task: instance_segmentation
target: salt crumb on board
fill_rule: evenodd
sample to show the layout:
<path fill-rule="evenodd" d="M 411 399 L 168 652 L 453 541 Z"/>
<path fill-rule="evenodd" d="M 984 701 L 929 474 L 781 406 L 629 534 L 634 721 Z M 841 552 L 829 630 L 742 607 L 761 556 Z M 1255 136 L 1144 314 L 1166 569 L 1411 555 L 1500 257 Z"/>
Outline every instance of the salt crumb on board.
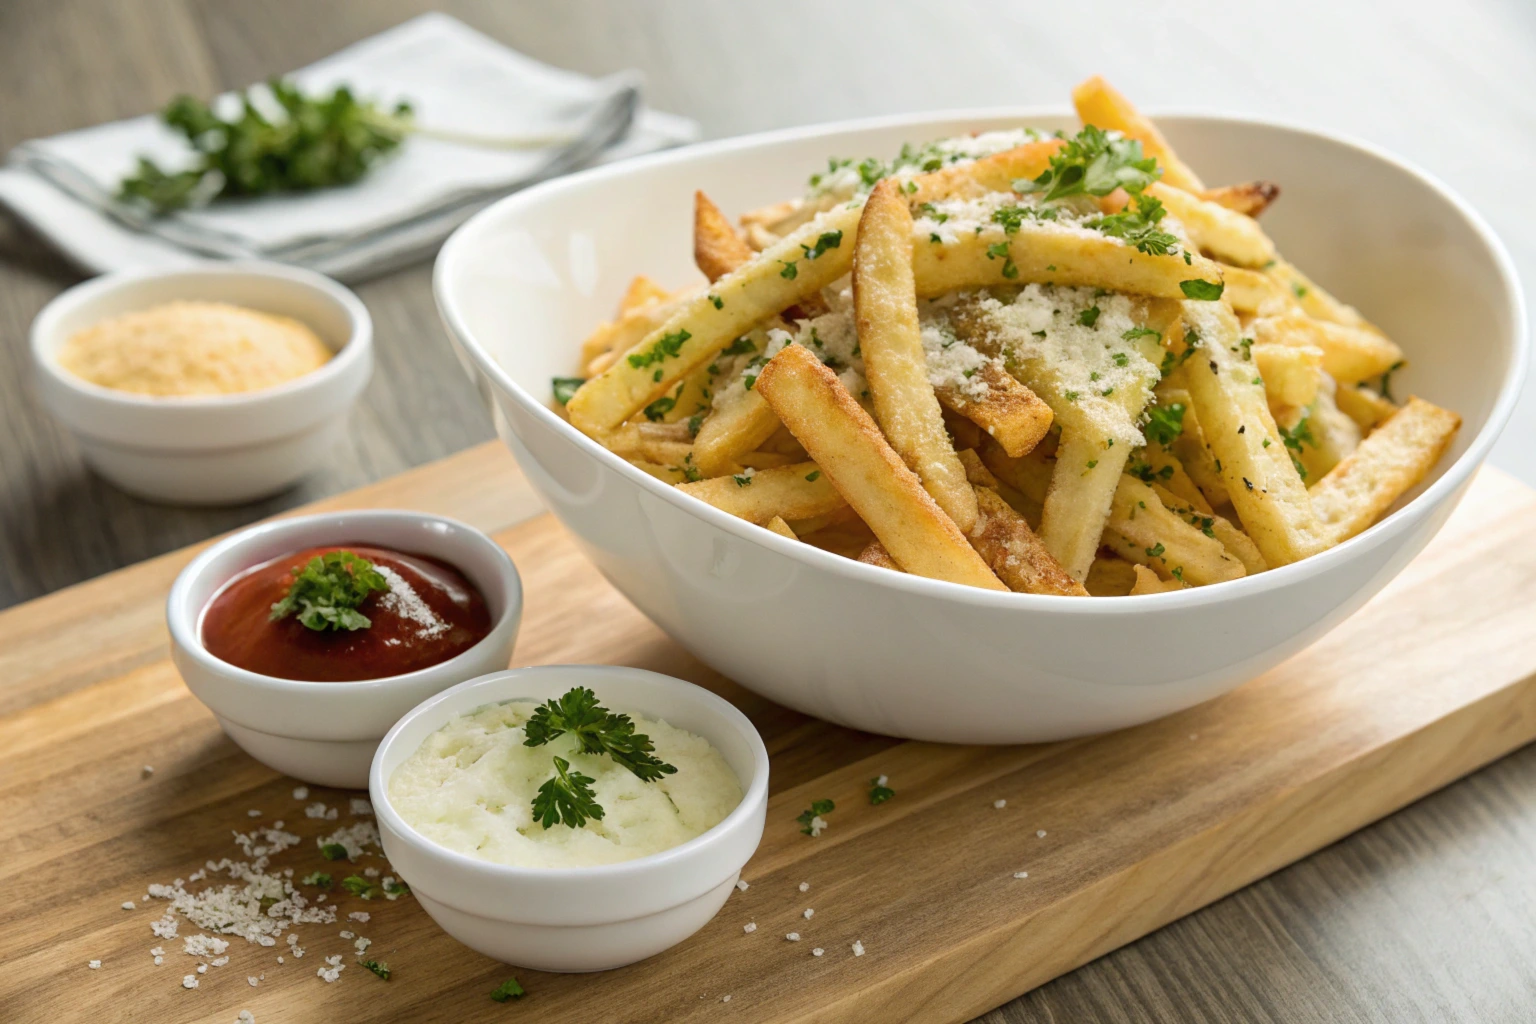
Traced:
<path fill-rule="evenodd" d="M 798 890 L 803 893 L 808 891 L 811 885 L 807 882 L 800 882 L 798 888 Z"/>
<path fill-rule="evenodd" d="M 1005 808 L 1007 803 L 1006 799 L 998 799 L 993 801 L 993 807 L 996 809 L 1001 809 Z"/>
<path fill-rule="evenodd" d="M 757 926 L 755 922 L 749 922 L 743 926 L 744 933 L 751 934 L 757 930 Z"/>
<path fill-rule="evenodd" d="M 1020 871 L 1018 872 L 1014 872 L 1012 877 L 1016 879 L 1023 879 L 1028 878 L 1028 871 Z"/>
<path fill-rule="evenodd" d="M 852 944 L 851 948 L 854 956 L 859 957 L 865 955 L 865 948 L 860 940 L 855 940 Z"/>
<path fill-rule="evenodd" d="M 745 891 L 749 888 L 749 884 L 743 879 L 738 878 L 735 884 L 737 889 L 740 891 Z"/>

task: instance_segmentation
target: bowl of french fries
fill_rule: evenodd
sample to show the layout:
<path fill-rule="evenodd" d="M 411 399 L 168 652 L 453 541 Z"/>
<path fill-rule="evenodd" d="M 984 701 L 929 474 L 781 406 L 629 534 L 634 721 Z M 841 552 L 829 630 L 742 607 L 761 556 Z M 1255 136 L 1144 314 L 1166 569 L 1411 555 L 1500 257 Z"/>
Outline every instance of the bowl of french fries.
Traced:
<path fill-rule="evenodd" d="M 706 664 L 779 703 L 853 728 L 934 741 L 1004 743 L 1054 740 L 1148 721 L 1224 693 L 1304 648 L 1360 607 L 1427 545 L 1450 514 L 1508 418 L 1525 371 L 1524 302 L 1507 253 L 1475 211 L 1426 174 L 1374 148 L 1297 127 L 1211 115 L 1150 119 L 1097 77 L 1073 90 L 1074 115 L 1028 110 L 934 114 L 804 129 L 717 143 L 578 174 L 505 199 L 464 225 L 439 255 L 434 286 L 450 340 L 493 408 L 499 432 L 551 509 L 607 579 Z"/>

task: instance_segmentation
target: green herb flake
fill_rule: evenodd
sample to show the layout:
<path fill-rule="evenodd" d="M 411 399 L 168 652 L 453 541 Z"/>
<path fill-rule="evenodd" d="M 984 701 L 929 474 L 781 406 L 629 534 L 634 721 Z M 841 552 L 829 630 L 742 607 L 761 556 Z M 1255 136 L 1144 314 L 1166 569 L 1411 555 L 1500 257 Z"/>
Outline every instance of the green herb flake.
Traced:
<path fill-rule="evenodd" d="M 1165 406 L 1161 405 L 1150 407 L 1147 412 L 1148 420 L 1146 427 L 1147 437 L 1166 448 L 1182 434 L 1183 424 L 1186 408 L 1182 403 L 1171 403 Z"/>
<path fill-rule="evenodd" d="M 1148 558 L 1161 558 L 1165 553 L 1166 549 L 1163 543 L 1159 542 L 1153 547 L 1144 549 Z"/>
<path fill-rule="evenodd" d="M 322 856 L 329 861 L 336 861 L 348 859 L 348 853 L 347 849 L 344 845 L 337 843 L 329 843 L 321 845 L 320 849 Z"/>
<path fill-rule="evenodd" d="M 723 309 L 724 302 L 720 296 L 711 293 L 708 297 L 714 308 L 718 310 Z"/>
<path fill-rule="evenodd" d="M 1213 283 L 1200 279 L 1180 281 L 1180 289 L 1187 298 L 1204 301 L 1214 301 L 1220 299 L 1224 291 L 1224 282 Z"/>
<path fill-rule="evenodd" d="M 501 1003 L 522 998 L 526 993 L 515 977 L 506 980 L 489 995 L 492 1000 Z"/>
<path fill-rule="evenodd" d="M 630 366 L 636 368 L 644 368 L 651 365 L 661 363 L 664 359 L 677 357 L 684 343 L 693 336 L 685 329 L 673 333 L 665 334 L 644 352 L 629 355 L 626 360 Z M 660 369 L 656 379 L 660 379 Z"/>
<path fill-rule="evenodd" d="M 553 398 L 561 405 L 566 405 L 579 388 L 585 383 L 585 378 L 563 377 L 554 377 L 552 381 Z"/>
<path fill-rule="evenodd" d="M 828 799 L 820 799 L 812 802 L 809 808 L 801 813 L 795 820 L 801 825 L 801 832 L 807 835 L 814 836 L 818 835 L 825 823 L 820 826 L 813 824 L 817 818 L 821 818 L 835 810 L 834 800 Z"/>
<path fill-rule="evenodd" d="M 342 880 L 342 888 L 350 894 L 365 900 L 369 900 L 384 892 L 380 886 L 364 877 L 353 875 Z"/>
<path fill-rule="evenodd" d="M 1096 304 L 1081 311 L 1078 316 L 1078 323 L 1083 326 L 1092 328 L 1096 323 L 1101 313 L 1100 307 Z M 1096 375 L 1094 379 L 1098 379 Z"/>
<path fill-rule="evenodd" d="M 316 871 L 305 876 L 301 879 L 301 883 L 305 885 L 309 885 L 328 890 L 333 886 L 333 879 L 331 875 L 323 872 Z"/>
<path fill-rule="evenodd" d="M 1171 255 L 1179 253 L 1179 238 L 1157 227 L 1165 214 L 1163 204 L 1156 198 L 1144 195 L 1136 195 L 1132 204 L 1121 212 L 1084 221 L 1084 225 L 1107 236 L 1117 238 L 1141 252 L 1156 256 Z"/>
<path fill-rule="evenodd" d="M 870 780 L 869 801 L 870 805 L 878 805 L 888 801 L 895 796 L 895 791 L 887 785 L 888 780 L 886 776 L 882 775 Z"/>
<path fill-rule="evenodd" d="M 314 557 L 304 567 L 293 566 L 293 581 L 286 595 L 270 607 L 269 619 L 276 622 L 293 614 L 301 624 L 313 631 L 338 630 L 354 631 L 371 627 L 371 620 L 358 609 L 372 593 L 389 591 L 389 584 L 370 562 L 349 551 L 339 550 Z"/>
<path fill-rule="evenodd" d="M 757 349 L 755 344 L 748 336 L 741 336 L 732 341 L 722 352 L 723 355 L 730 356 L 755 353 Z"/>
<path fill-rule="evenodd" d="M 1132 194 L 1137 194 L 1162 175 L 1155 158 L 1144 156 L 1140 141 L 1123 137 L 1113 138 L 1106 131 L 1088 124 L 1051 157 L 1049 168 L 1038 177 L 1014 182 L 1014 189 L 1022 193 L 1041 192 L 1046 202 L 1083 193 L 1103 197 L 1120 187 Z"/>
<path fill-rule="evenodd" d="M 804 479 L 808 482 L 814 482 L 819 479 L 821 475 L 821 470 L 814 470 L 806 475 Z"/>
<path fill-rule="evenodd" d="M 781 278 L 792 280 L 796 278 L 798 273 L 795 261 L 779 261 L 783 265 L 780 274 Z"/>
<path fill-rule="evenodd" d="M 391 970 L 387 964 L 373 959 L 365 959 L 360 961 L 360 965 L 386 981 L 390 980 L 391 974 Z"/>
<path fill-rule="evenodd" d="M 839 248 L 843 237 L 843 232 L 839 230 L 825 232 L 820 235 L 813 247 L 800 245 L 806 259 L 813 260 L 818 258 L 828 250 Z M 792 273 L 783 275 L 789 278 L 796 276 Z"/>

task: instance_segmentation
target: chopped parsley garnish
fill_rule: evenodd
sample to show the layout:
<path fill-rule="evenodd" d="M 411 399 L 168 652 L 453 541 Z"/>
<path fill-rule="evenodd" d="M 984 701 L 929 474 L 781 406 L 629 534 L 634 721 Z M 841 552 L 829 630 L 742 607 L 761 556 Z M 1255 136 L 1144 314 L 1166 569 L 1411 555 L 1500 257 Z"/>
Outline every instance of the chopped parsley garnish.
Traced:
<path fill-rule="evenodd" d="M 659 339 L 645 352 L 632 354 L 626 357 L 630 367 L 641 368 L 660 363 L 667 358 L 677 357 L 683 344 L 693 336 L 685 329 L 674 333 L 665 334 Z"/>
<path fill-rule="evenodd" d="M 1180 582 L 1184 583 L 1183 572 L 1183 566 L 1179 566 L 1171 569 L 1171 575 Z"/>
<path fill-rule="evenodd" d="M 1153 547 L 1144 549 L 1147 556 L 1151 558 L 1161 558 L 1164 554 L 1166 549 L 1163 543 L 1159 542 Z"/>
<path fill-rule="evenodd" d="M 305 876 L 301 879 L 301 883 L 307 885 L 312 885 L 322 889 L 330 889 L 333 884 L 332 876 L 326 873 L 317 871 Z"/>
<path fill-rule="evenodd" d="M 506 980 L 490 994 L 490 998 L 494 1001 L 502 1003 L 523 997 L 526 993 L 515 977 Z"/>
<path fill-rule="evenodd" d="M 779 261 L 783 265 L 779 275 L 785 279 L 794 280 L 797 276 L 797 267 L 795 261 Z"/>
<path fill-rule="evenodd" d="M 1094 229 L 1107 236 L 1118 238 L 1137 250 L 1150 255 L 1166 255 L 1177 254 L 1179 250 L 1179 238 L 1157 227 L 1165 213 L 1164 205 L 1153 196 L 1137 195 L 1130 206 L 1118 213 L 1085 221 L 1085 226 Z"/>
<path fill-rule="evenodd" d="M 355 875 L 345 878 L 342 882 L 342 887 L 349 893 L 365 900 L 369 900 L 383 893 L 383 889 L 379 885 L 364 877 Z"/>
<path fill-rule="evenodd" d="M 1004 260 L 1002 274 L 1004 278 L 1011 279 L 1018 277 L 1018 270 L 1010 254 L 1008 242 L 1000 242 L 989 246 L 985 252 L 989 260 L 1000 258 Z"/>
<path fill-rule="evenodd" d="M 1155 158 L 1144 156 L 1140 141 L 1123 137 L 1113 138 L 1102 129 L 1088 124 L 1051 157 L 1049 168 L 1034 180 L 1023 179 L 1014 183 L 1015 190 L 1023 193 L 1043 191 L 1046 202 L 1083 193 L 1102 197 L 1121 187 L 1134 196 L 1162 175 Z"/>
<path fill-rule="evenodd" d="M 382 963 L 373 959 L 365 959 L 360 961 L 360 965 L 373 973 L 385 981 L 389 980 L 392 972 L 387 963 Z"/>
<path fill-rule="evenodd" d="M 1087 327 L 1092 327 L 1096 324 L 1101 312 L 1100 308 L 1096 304 L 1080 312 L 1078 318 L 1078 323 Z M 1097 374 L 1095 374 L 1093 379 L 1097 379 Z"/>
<path fill-rule="evenodd" d="M 724 303 L 722 298 L 714 294 L 710 294 L 708 297 L 715 309 L 719 310 L 723 308 Z"/>
<path fill-rule="evenodd" d="M 655 422 L 660 420 L 674 409 L 677 401 L 686 386 L 686 382 L 679 384 L 674 394 L 657 399 L 645 407 L 643 411 L 648 421 Z"/>
<path fill-rule="evenodd" d="M 1240 353 L 1241 357 L 1243 361 L 1252 361 L 1252 355 L 1251 350 L 1254 343 L 1254 339 L 1245 337 L 1239 340 L 1238 346 L 1234 347 L 1232 351 Z"/>
<path fill-rule="evenodd" d="M 1148 421 L 1146 425 L 1146 431 L 1148 438 L 1166 447 L 1182 434 L 1182 425 L 1186 407 L 1181 403 L 1171 403 L 1165 406 L 1153 406 L 1148 409 Z"/>
<path fill-rule="evenodd" d="M 389 584 L 370 562 L 349 551 L 339 550 L 314 557 L 302 568 L 295 566 L 292 571 L 294 579 L 286 595 L 271 607 L 269 618 L 274 622 L 294 614 L 302 625 L 314 631 L 367 629 L 372 620 L 357 610 L 373 592 L 388 592 Z"/>
<path fill-rule="evenodd" d="M 1309 417 L 1304 416 L 1290 429 L 1277 425 L 1279 431 L 1296 470 L 1303 481 L 1307 479 L 1307 472 L 1298 456 L 1305 443 L 1317 448 L 1317 442 L 1310 428 Z"/>
<path fill-rule="evenodd" d="M 687 424 L 690 436 L 696 438 L 701 428 L 704 417 L 703 413 L 696 413 L 688 418 Z"/>
<path fill-rule="evenodd" d="M 1213 283 L 1200 279 L 1180 281 L 1180 288 L 1183 294 L 1190 299 L 1206 301 L 1214 301 L 1220 299 L 1224 291 L 1224 282 Z"/>
<path fill-rule="evenodd" d="M 749 486 L 752 482 L 753 477 L 744 473 L 743 474 L 733 475 L 732 479 L 738 487 L 744 487 Z"/>
<path fill-rule="evenodd" d="M 1144 337 L 1150 337 L 1161 340 L 1161 333 L 1152 329 L 1140 326 L 1136 326 L 1129 329 L 1121 334 L 1122 340 L 1131 341 Z M 1123 354 L 1117 353 L 1116 358 L 1117 365 L 1126 365 L 1121 360 L 1125 358 Z"/>
<path fill-rule="evenodd" d="M 726 348 L 722 350 L 722 354 L 728 356 L 755 353 L 757 349 L 755 344 L 748 336 L 741 336 L 732 341 Z"/>
<path fill-rule="evenodd" d="M 835 249 L 840 247 L 843 235 L 841 229 L 822 233 L 818 238 L 814 247 L 802 245 L 801 248 L 807 260 L 814 260 L 830 249 Z M 794 274 L 782 275 L 793 279 Z"/>
<path fill-rule="evenodd" d="M 925 216 L 940 224 L 945 222 L 949 219 L 949 215 L 938 210 L 932 202 L 924 202 L 917 207 Z M 993 219 L 996 220 L 996 214 Z"/>
<path fill-rule="evenodd" d="M 382 887 L 384 892 L 390 896 L 397 896 L 406 895 L 411 892 L 409 885 L 403 881 L 397 880 L 386 880 Z"/>
<path fill-rule="evenodd" d="M 1174 470 L 1171 464 L 1164 465 L 1159 470 L 1153 470 L 1150 464 L 1140 459 L 1133 459 L 1128 462 L 1126 469 L 1127 473 L 1147 483 L 1166 482 L 1173 476 Z"/>
<path fill-rule="evenodd" d="M 1192 357 L 1196 350 L 1196 344 L 1190 343 L 1180 355 L 1176 356 L 1171 351 L 1165 352 L 1160 368 L 1160 375 L 1165 378 L 1185 362 Z M 1185 339 L 1188 340 L 1188 334 Z"/>
<path fill-rule="evenodd" d="M 994 211 L 991 218 L 992 222 L 1001 225 L 1006 235 L 1010 236 L 1018 232 L 1024 220 L 1028 219 L 1056 221 L 1060 212 L 1054 207 L 1009 205 L 1000 207 Z"/>
<path fill-rule="evenodd" d="M 1308 293 L 1308 288 L 1298 282 L 1293 281 L 1291 286 L 1295 297 L 1299 300 L 1304 298 Z"/>
<path fill-rule="evenodd" d="M 808 482 L 815 482 L 821 475 L 821 470 L 813 470 L 813 471 L 806 475 L 804 479 Z"/>
<path fill-rule="evenodd" d="M 654 756 L 654 745 L 648 736 L 634 731 L 634 721 L 626 715 L 613 713 L 598 703 L 593 690 L 576 686 L 556 700 L 552 699 L 539 707 L 525 726 L 525 746 L 539 746 L 568 733 L 576 738 L 579 753 L 607 756 L 646 783 L 676 772 L 676 768 Z M 594 780 L 573 769 L 565 759 L 554 756 L 555 775 L 541 786 L 532 804 L 534 817 L 547 829 L 560 822 L 578 828 L 589 818 L 602 819 L 603 811 L 590 787 Z"/>
<path fill-rule="evenodd" d="M 834 800 L 829 799 L 820 799 L 812 802 L 809 808 L 798 816 L 796 820 L 801 826 L 801 833 L 815 836 L 819 831 L 813 824 L 815 820 L 835 810 Z"/>
<path fill-rule="evenodd" d="M 574 394 L 585 382 L 585 378 L 563 377 L 556 377 L 551 380 L 554 399 L 562 405 L 566 405 Z"/>
<path fill-rule="evenodd" d="M 1390 386 L 1392 374 L 1405 365 L 1404 361 L 1399 360 L 1392 365 L 1387 371 L 1382 374 L 1378 390 L 1382 397 L 1391 402 L 1395 402 Z"/>
<path fill-rule="evenodd" d="M 344 845 L 337 843 L 327 843 L 320 847 L 321 854 L 327 861 L 335 861 L 348 859 L 348 853 L 347 849 Z"/>
<path fill-rule="evenodd" d="M 886 784 L 886 776 L 880 776 L 870 780 L 869 801 L 871 805 L 878 805 L 892 799 L 895 795 L 895 791 Z"/>

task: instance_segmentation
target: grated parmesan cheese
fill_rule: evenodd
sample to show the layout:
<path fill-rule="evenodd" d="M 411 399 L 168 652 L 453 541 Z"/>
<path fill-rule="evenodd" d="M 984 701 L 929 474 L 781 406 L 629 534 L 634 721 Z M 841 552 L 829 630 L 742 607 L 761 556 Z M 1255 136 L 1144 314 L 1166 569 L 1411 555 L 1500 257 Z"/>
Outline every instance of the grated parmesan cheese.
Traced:
<path fill-rule="evenodd" d="M 751 934 L 757 930 L 757 925 L 753 922 L 748 922 L 743 928 L 744 933 Z"/>
<path fill-rule="evenodd" d="M 371 816 L 375 813 L 370 800 L 366 798 L 351 797 L 350 802 L 350 813 L 356 816 Z"/>
<path fill-rule="evenodd" d="M 102 964 L 101 960 L 98 959 L 94 960 L 90 960 L 87 965 L 89 969 L 95 970 L 100 968 Z"/>
<path fill-rule="evenodd" d="M 821 957 L 824 953 L 824 949 L 820 947 L 812 948 L 812 955 L 816 957 Z"/>
<path fill-rule="evenodd" d="M 347 918 L 362 923 L 367 923 L 370 919 L 370 913 L 358 911 L 349 913 Z"/>
<path fill-rule="evenodd" d="M 380 606 L 395 613 L 402 619 L 413 623 L 417 626 L 416 635 L 422 639 L 432 639 L 450 630 L 450 625 L 438 616 L 408 581 L 387 565 L 375 564 L 374 569 L 385 578 L 390 588 L 379 598 Z M 354 798 L 354 814 L 358 813 L 355 808 L 358 801 Z"/>
<path fill-rule="evenodd" d="M 182 986 L 186 989 L 196 989 L 199 985 L 198 977 L 194 974 L 189 974 L 183 977 Z"/>
<path fill-rule="evenodd" d="M 865 953 L 865 949 L 861 941 L 857 940 L 852 943 L 852 952 L 855 957 L 862 957 Z"/>
<path fill-rule="evenodd" d="M 1044 830 L 1037 830 L 1036 834 L 1037 838 L 1044 838 L 1047 836 L 1047 832 Z"/>
<path fill-rule="evenodd" d="M 801 893 L 806 892 L 810 889 L 810 884 L 807 882 L 800 882 L 798 888 Z M 883 785 L 883 781 L 881 784 Z"/>
<path fill-rule="evenodd" d="M 809 920 L 814 916 L 814 909 L 808 908 L 803 911 L 803 918 Z"/>
<path fill-rule="evenodd" d="M 993 802 L 993 807 L 996 809 L 1001 809 L 1005 808 L 1007 803 L 1006 799 L 998 799 Z"/>
<path fill-rule="evenodd" d="M 738 878 L 735 884 L 737 889 L 740 891 L 747 891 L 750 885 L 743 879 Z"/>
<path fill-rule="evenodd" d="M 785 935 L 786 940 L 793 942 L 798 942 L 801 938 L 798 932 L 790 932 Z"/>
<path fill-rule="evenodd" d="M 309 795 L 309 790 L 307 786 L 298 786 L 293 790 L 292 795 L 295 800 L 299 801 L 303 801 L 307 799 Z"/>
<path fill-rule="evenodd" d="M 1013 874 L 1013 878 L 1018 879 L 1023 879 L 1028 878 L 1028 871 L 1020 871 Z"/>
<path fill-rule="evenodd" d="M 255 1024 L 255 1017 L 251 1010 L 246 1009 L 239 1012 L 236 1019 L 235 1024 Z M 252 982 L 254 986 L 254 978 Z"/>

